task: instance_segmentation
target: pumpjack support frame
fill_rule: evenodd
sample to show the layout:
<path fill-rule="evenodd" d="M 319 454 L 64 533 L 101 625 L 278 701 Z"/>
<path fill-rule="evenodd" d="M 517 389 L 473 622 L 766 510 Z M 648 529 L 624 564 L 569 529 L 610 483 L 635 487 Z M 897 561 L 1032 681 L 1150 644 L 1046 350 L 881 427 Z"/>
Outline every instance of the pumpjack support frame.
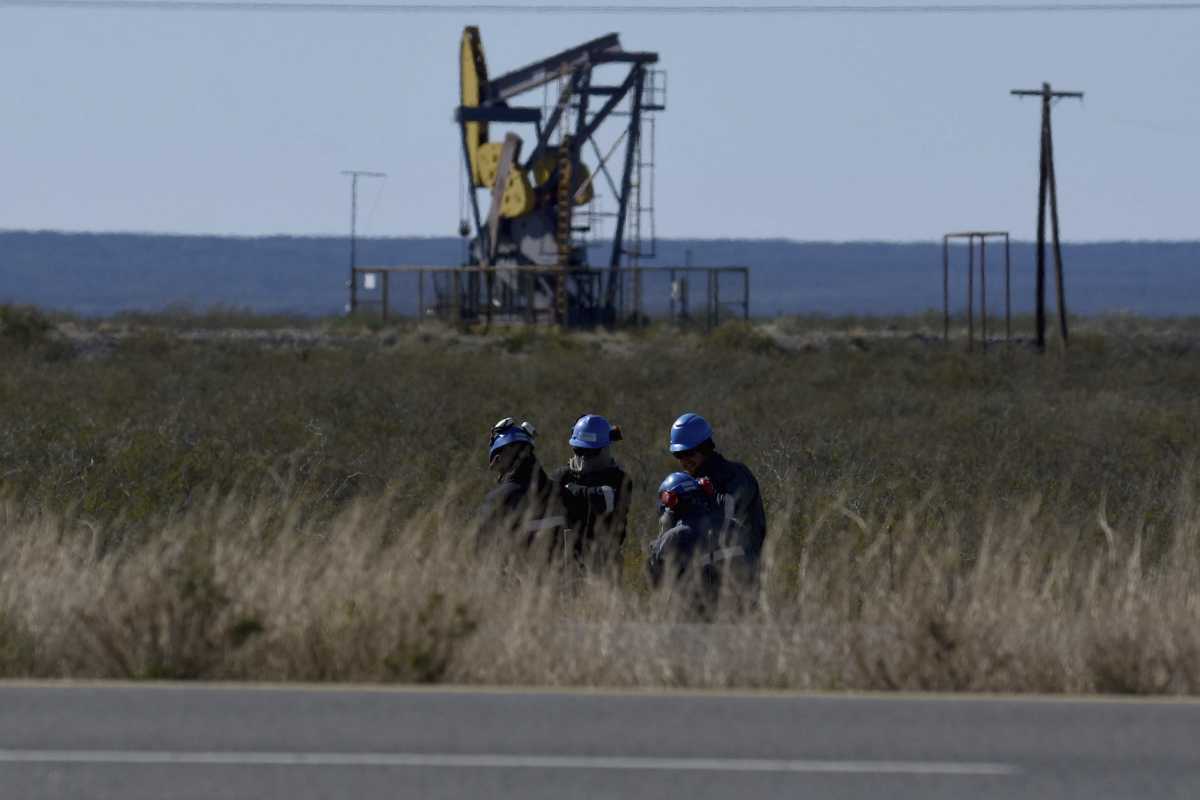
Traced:
<path fill-rule="evenodd" d="M 563 272 L 557 281 L 548 281 L 545 290 L 560 297 L 553 303 L 555 322 L 565 325 L 569 319 L 614 322 L 622 284 L 616 272 L 623 266 L 635 266 L 643 253 L 641 219 L 654 208 L 643 203 L 641 171 L 654 166 L 642 156 L 643 118 L 665 108 L 665 96 L 646 97 L 647 88 L 665 87 L 665 82 L 654 79 L 658 53 L 625 51 L 613 32 L 495 77 L 489 77 L 477 27 L 464 29 L 461 58 L 463 93 L 454 118 L 460 129 L 467 188 L 474 225 L 474 239 L 467 265 L 495 269 L 486 286 L 490 298 L 494 280 L 503 278 L 503 267 L 558 267 Z M 573 235 L 591 228 L 574 222 L 583 195 L 591 196 L 600 172 L 612 192 L 611 209 L 602 215 L 614 220 L 602 293 L 595 293 L 595 278 L 567 291 L 573 304 L 588 303 L 592 310 L 575 308 L 568 316 L 560 296 L 581 268 L 587 269 L 586 249 L 578 244 Z M 484 174 L 479 153 L 488 142 L 490 124 L 533 127 L 524 156 L 507 168 Z M 582 156 L 588 146 L 600 157 L 596 134 L 619 118 L 624 126 L 611 150 L 623 141 L 624 151 L 617 185 L 604 160 L 589 170 Z M 511 104 L 534 90 L 558 87 L 558 98 L 546 108 Z M 520 193 L 528 175 L 540 178 L 532 188 L 531 208 L 517 205 L 507 192 Z M 527 228 L 548 240 L 552 230 L 555 246 L 531 256 Z M 483 213 L 479 191 L 491 196 L 492 211 Z M 497 203 L 512 202 L 509 214 L 496 214 Z M 554 224 L 527 224 L 519 221 L 535 218 Z M 613 81 L 612 74 L 624 67 L 622 79 Z M 628 222 L 635 216 L 632 234 Z"/>

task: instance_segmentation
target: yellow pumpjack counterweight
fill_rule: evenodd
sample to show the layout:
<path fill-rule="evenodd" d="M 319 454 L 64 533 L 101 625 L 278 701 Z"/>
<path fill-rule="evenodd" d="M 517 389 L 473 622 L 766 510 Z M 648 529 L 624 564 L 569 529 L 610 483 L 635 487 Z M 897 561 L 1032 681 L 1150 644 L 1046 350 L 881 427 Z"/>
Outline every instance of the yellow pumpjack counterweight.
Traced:
<path fill-rule="evenodd" d="M 514 163 L 509 166 L 509 176 L 501 196 L 500 215 L 505 218 L 519 217 L 533 210 L 535 201 L 534 185 L 543 186 L 548 182 L 557 166 L 557 158 L 554 152 L 546 151 L 534 162 L 532 181 L 529 171 L 519 166 L 519 155 Z M 487 93 L 488 77 L 485 57 L 478 26 L 466 26 L 463 31 L 460 48 L 460 105 L 464 108 L 477 108 L 481 106 Z M 489 141 L 489 123 L 482 121 L 464 122 L 465 142 L 473 186 L 492 189 L 499 172 L 503 143 Z M 591 201 L 593 194 L 589 170 L 582 163 L 574 165 L 575 205 L 584 205 Z"/>
<path fill-rule="evenodd" d="M 529 180 L 527 172 L 519 166 L 519 147 L 510 165 L 506 185 L 503 190 L 500 213 L 502 217 L 511 218 L 526 214 L 534 208 L 534 192 Z M 481 186 L 493 187 L 498 177 L 503 148 L 503 144 L 499 142 L 490 142 L 480 146 L 477 153 L 477 168 Z"/>

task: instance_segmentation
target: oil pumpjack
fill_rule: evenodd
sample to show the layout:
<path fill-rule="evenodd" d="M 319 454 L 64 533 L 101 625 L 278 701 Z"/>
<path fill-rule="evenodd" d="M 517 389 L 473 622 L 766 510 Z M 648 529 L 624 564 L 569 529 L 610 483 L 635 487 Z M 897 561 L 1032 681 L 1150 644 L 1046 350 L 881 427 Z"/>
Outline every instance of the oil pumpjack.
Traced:
<path fill-rule="evenodd" d="M 478 27 L 464 28 L 460 51 L 460 104 L 454 117 L 460 129 L 468 206 L 473 220 L 463 219 L 460 232 L 470 239 L 467 262 L 474 282 L 468 294 L 480 301 L 462 305 L 464 312 L 491 320 L 494 315 L 567 325 L 610 324 L 618 320 L 623 288 L 621 269 L 653 255 L 653 113 L 665 109 L 665 84 L 656 53 L 623 51 L 617 34 L 609 34 L 494 78 L 489 75 Z M 581 238 L 602 217 L 613 221 L 606 266 L 590 267 Z M 541 105 L 513 105 L 539 89 L 543 95 Z M 601 201 L 597 179 L 612 194 Z M 582 158 L 587 147 L 595 159 L 591 167 Z"/>

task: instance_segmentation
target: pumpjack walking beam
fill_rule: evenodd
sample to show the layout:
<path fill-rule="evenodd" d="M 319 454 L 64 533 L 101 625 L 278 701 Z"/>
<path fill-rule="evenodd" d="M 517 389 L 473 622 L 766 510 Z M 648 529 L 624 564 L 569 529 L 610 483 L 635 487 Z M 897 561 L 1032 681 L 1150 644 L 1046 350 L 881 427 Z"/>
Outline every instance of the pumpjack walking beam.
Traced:
<path fill-rule="evenodd" d="M 657 53 L 623 51 L 616 33 L 601 37 L 496 77 L 489 77 L 477 27 L 465 28 L 461 49 L 461 103 L 454 115 L 462 130 L 463 158 L 468 171 L 467 187 L 479 245 L 470 262 L 497 269 L 506 260 L 543 262 L 525 245 L 539 235 L 529 215 L 544 214 L 554 232 L 557 265 L 565 269 L 580 266 L 572 239 L 574 207 L 588 203 L 593 182 L 580 153 L 588 145 L 599 151 L 595 136 L 608 119 L 624 116 L 625 130 L 615 141 L 625 143 L 625 164 L 619 191 L 613 185 L 616 223 L 607 287 L 595 294 L 604 301 L 606 318 L 613 318 L 622 257 L 631 250 L 625 241 L 628 215 L 641 212 L 634 197 L 632 169 L 639 169 L 641 115 L 664 109 L 660 99 L 642 97 L 653 81 L 646 76 L 658 59 Z M 493 152 L 499 145 L 487 142 L 490 123 L 534 126 L 533 146 L 511 159 L 507 152 Z M 561 86 L 557 103 L 550 109 L 510 105 L 528 92 L 555 82 Z M 595 84 L 593 70 L 604 65 L 626 65 L 624 80 Z M 483 214 L 475 190 L 492 188 L 492 213 Z M 500 224 L 498 214 L 508 220 L 523 219 L 519 234 Z M 494 167 L 497 158 L 511 168 L 514 178 Z M 613 184 L 602 157 L 597 169 Z M 479 166 L 485 154 L 489 172 Z M 496 212 L 498 202 L 505 203 L 503 212 Z M 567 321 L 560 307 L 558 322 Z M 562 306 L 561 297 L 555 297 L 555 306 Z"/>
<path fill-rule="evenodd" d="M 1036 269 L 1036 307 L 1037 345 L 1040 351 L 1045 349 L 1045 220 L 1047 199 L 1049 199 L 1055 266 L 1056 291 L 1060 332 L 1064 346 L 1068 341 L 1068 327 L 1059 225 L 1051 120 L 1051 109 L 1054 100 L 1066 98 L 1083 100 L 1084 93 L 1075 91 L 1054 91 L 1047 81 L 1040 90 L 1012 90 L 1011 95 L 1020 97 L 1035 96 L 1042 98 L 1041 136 L 1039 170 Z"/>

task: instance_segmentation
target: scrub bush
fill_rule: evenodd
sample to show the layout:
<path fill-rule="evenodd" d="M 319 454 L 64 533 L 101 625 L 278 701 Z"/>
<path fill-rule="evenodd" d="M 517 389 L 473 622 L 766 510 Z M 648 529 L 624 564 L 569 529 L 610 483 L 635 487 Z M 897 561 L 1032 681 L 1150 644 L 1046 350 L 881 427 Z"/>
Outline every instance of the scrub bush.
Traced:
<path fill-rule="evenodd" d="M 20 349 L 27 349 L 46 340 L 53 329 L 52 323 L 35 309 L 8 305 L 0 305 L 0 341 Z"/>

